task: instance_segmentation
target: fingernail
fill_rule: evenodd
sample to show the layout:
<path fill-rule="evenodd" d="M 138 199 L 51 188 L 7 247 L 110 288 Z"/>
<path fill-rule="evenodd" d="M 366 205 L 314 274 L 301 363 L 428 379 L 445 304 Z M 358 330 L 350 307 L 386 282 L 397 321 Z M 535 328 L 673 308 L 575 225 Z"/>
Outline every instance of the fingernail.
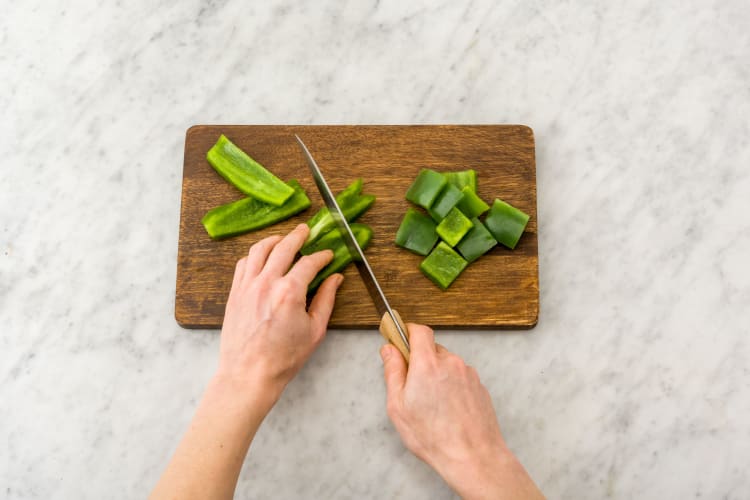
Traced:
<path fill-rule="evenodd" d="M 337 286 L 339 286 L 343 283 L 344 279 L 344 275 L 343 274 L 339 274 L 337 277 Z"/>

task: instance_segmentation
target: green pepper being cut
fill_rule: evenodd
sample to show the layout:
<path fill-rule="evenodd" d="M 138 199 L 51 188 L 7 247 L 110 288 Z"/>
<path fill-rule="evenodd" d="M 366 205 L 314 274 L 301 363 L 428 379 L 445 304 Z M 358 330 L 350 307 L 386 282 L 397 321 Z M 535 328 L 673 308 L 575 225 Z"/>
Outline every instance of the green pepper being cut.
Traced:
<path fill-rule="evenodd" d="M 355 220 L 368 209 L 375 202 L 376 197 L 372 195 L 361 194 L 362 186 L 362 179 L 359 178 L 344 189 L 336 196 L 336 200 L 344 215 L 347 221 L 351 222 Z M 337 226 L 327 207 L 322 207 L 306 224 L 311 228 L 308 237 L 303 247 L 303 254 L 317 239 Z"/>
<path fill-rule="evenodd" d="M 406 199 L 428 210 L 447 182 L 446 178 L 442 174 L 430 169 L 422 169 L 406 193 Z"/>
<path fill-rule="evenodd" d="M 456 248 L 465 259 L 470 263 L 474 261 L 497 245 L 497 241 L 477 217 L 472 219 L 473 226 L 458 244 Z"/>
<path fill-rule="evenodd" d="M 420 269 L 425 275 L 442 289 L 447 289 L 466 267 L 469 263 L 464 259 L 444 242 L 441 240 L 435 248 L 420 264 Z"/>
<path fill-rule="evenodd" d="M 216 143 L 207 153 L 207 160 L 218 173 L 242 192 L 256 199 L 275 206 L 281 206 L 293 195 L 294 190 L 254 160 L 222 134 Z"/>
<path fill-rule="evenodd" d="M 468 217 L 471 218 L 477 217 L 486 211 L 490 208 L 469 186 L 465 186 L 462 190 L 462 197 L 456 206 Z"/>
<path fill-rule="evenodd" d="M 327 249 L 333 250 L 334 256 L 331 262 L 323 269 L 319 272 L 310 284 L 308 288 L 308 292 L 312 292 L 329 276 L 344 269 L 353 259 L 340 233 L 339 229 L 335 228 L 324 235 L 309 247 L 310 253 Z M 358 243 L 363 250 L 368 246 L 372 238 L 373 233 L 371 228 L 364 224 L 353 223 L 351 226 L 352 231 Z"/>
<path fill-rule="evenodd" d="M 485 224 L 496 240 L 500 243 L 511 249 L 515 248 L 529 220 L 529 215 L 505 202 L 499 199 L 496 199 L 485 219 Z"/>
<path fill-rule="evenodd" d="M 406 213 L 398 229 L 395 240 L 396 244 L 411 251 L 420 255 L 426 255 L 431 251 L 438 239 L 436 231 L 436 225 L 434 221 L 413 208 L 409 208 Z"/>
<path fill-rule="evenodd" d="M 438 223 L 447 216 L 448 212 L 460 202 L 464 195 L 458 188 L 451 184 L 446 184 L 446 185 L 428 210 L 428 212 L 433 219 Z"/>
<path fill-rule="evenodd" d="M 249 197 L 224 205 L 213 208 L 207 212 L 201 221 L 209 235 L 215 239 L 223 238 L 263 228 L 286 219 L 308 208 L 311 203 L 304 190 L 295 179 L 289 181 L 288 185 L 293 191 L 293 195 L 282 205 L 277 207 L 254 198 Z"/>
<path fill-rule="evenodd" d="M 448 183 L 453 185 L 461 190 L 466 186 L 470 186 L 473 191 L 477 192 L 477 177 L 476 172 L 472 169 L 463 171 L 447 172 L 443 173 Z"/>
<path fill-rule="evenodd" d="M 448 244 L 452 247 L 456 245 L 473 226 L 471 220 L 466 217 L 461 211 L 454 207 L 449 211 L 447 216 L 441 221 L 436 228 L 437 234 Z"/>

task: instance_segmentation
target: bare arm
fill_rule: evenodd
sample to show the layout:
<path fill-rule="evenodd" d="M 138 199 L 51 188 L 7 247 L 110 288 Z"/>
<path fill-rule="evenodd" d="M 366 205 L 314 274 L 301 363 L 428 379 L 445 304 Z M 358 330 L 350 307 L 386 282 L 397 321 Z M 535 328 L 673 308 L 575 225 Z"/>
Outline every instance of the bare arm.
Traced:
<path fill-rule="evenodd" d="M 208 499 L 227 499 L 233 496 L 240 470 L 256 431 L 287 385 L 324 337 L 338 287 L 344 277 L 338 274 L 329 277 L 320 288 L 307 311 L 305 307 L 307 286 L 314 277 L 332 258 L 332 252 L 326 251 L 303 257 L 291 266 L 309 231 L 306 225 L 301 225 L 285 237 L 270 237 L 252 246 L 248 255 L 237 263 L 222 328 L 219 366 L 204 394 L 195 416 L 162 477 L 152 493 L 151 498 Z"/>
<path fill-rule="evenodd" d="M 411 350 L 409 367 L 393 345 L 385 345 L 381 350 L 388 396 L 387 401 L 388 413 L 407 448 L 437 471 L 454 491 L 465 499 L 519 500 L 544 498 L 521 464 L 507 447 L 502 437 L 489 393 L 481 383 L 476 370 L 466 365 L 462 359 L 434 342 L 433 330 L 423 325 L 409 324 Z"/>

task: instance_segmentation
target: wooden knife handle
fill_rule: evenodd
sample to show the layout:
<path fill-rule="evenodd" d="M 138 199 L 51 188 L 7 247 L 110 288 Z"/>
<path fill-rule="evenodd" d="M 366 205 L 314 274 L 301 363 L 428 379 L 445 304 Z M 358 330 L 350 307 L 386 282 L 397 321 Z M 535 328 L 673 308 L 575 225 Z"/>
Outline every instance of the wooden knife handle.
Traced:
<path fill-rule="evenodd" d="M 399 350 L 408 364 L 409 362 L 409 351 L 402 339 L 390 315 L 386 312 L 381 319 L 379 330 L 382 336 Z M 408 340 L 409 336 L 407 328 L 397 311 L 393 310 L 394 315 L 399 323 Z"/>

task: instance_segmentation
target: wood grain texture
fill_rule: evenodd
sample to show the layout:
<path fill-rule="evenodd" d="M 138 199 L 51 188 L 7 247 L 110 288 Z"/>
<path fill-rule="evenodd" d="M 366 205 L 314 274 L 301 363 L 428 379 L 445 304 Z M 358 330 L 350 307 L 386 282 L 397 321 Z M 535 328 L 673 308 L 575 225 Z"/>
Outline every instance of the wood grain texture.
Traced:
<path fill-rule="evenodd" d="M 533 130 L 522 125 L 440 126 L 191 126 L 186 135 L 177 272 L 175 314 L 177 322 L 185 328 L 220 328 L 235 265 L 254 242 L 273 234 L 285 234 L 324 206 L 293 135 L 297 133 L 304 140 L 335 193 L 358 177 L 364 178 L 364 192 L 378 196 L 375 205 L 359 220 L 373 227 L 374 238 L 366 253 L 387 297 L 406 321 L 424 323 L 436 328 L 473 329 L 532 328 L 538 320 L 539 300 L 535 158 Z M 422 258 L 395 246 L 393 241 L 402 216 L 410 205 L 403 196 L 420 169 L 425 167 L 446 171 L 473 168 L 478 172 L 478 194 L 490 204 L 497 196 L 531 215 L 526 231 L 514 251 L 499 246 L 469 266 L 447 291 L 442 292 L 417 269 Z M 199 220 L 210 208 L 242 198 L 242 194 L 222 179 L 207 162 L 204 155 L 222 133 L 284 181 L 295 177 L 308 193 L 313 207 L 291 219 L 266 229 L 220 241 L 211 240 Z M 348 267 L 329 326 L 333 328 L 377 328 L 381 320 L 354 265 Z"/>

